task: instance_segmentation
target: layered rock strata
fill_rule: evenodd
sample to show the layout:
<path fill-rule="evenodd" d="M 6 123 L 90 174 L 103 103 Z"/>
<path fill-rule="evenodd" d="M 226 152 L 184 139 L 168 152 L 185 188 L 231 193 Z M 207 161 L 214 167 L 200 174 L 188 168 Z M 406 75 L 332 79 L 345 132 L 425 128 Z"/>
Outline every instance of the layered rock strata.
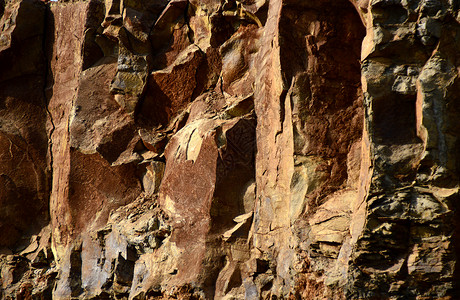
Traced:
<path fill-rule="evenodd" d="M 460 253 L 458 233 L 459 174 L 458 75 L 460 40 L 459 9 L 457 1 L 393 1 L 203 0 L 105 0 L 44 2 L 36 0 L 0 0 L 0 240 L 1 296 L 5 299 L 454 299 L 460 297 L 457 257 Z"/>

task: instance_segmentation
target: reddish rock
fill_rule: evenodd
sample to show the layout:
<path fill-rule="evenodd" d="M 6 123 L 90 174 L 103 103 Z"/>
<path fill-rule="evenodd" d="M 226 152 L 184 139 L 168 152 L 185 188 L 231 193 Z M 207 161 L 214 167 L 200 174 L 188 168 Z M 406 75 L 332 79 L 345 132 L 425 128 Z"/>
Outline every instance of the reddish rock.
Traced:
<path fill-rule="evenodd" d="M 224 254 L 219 244 L 219 235 L 233 226 L 231 220 L 240 214 L 244 213 L 243 200 L 244 189 L 253 178 L 254 125 L 250 119 L 238 119 L 226 122 L 201 119 L 189 124 L 181 130 L 172 138 L 165 151 L 165 157 L 167 162 L 165 173 L 160 190 L 160 205 L 171 217 L 173 232 L 169 240 L 178 250 L 180 254 L 174 257 L 174 263 L 177 274 L 169 279 L 168 286 L 180 286 L 194 281 L 198 287 L 202 288 L 208 297 L 215 292 L 208 284 L 216 279 L 220 266 L 220 261 Z M 230 182 L 239 190 L 228 190 L 227 187 Z M 222 145 L 218 140 L 228 141 Z M 194 186 L 190 191 L 189 186 Z"/>
<path fill-rule="evenodd" d="M 51 12 L 54 17 L 55 32 L 58 32 L 50 58 L 59 53 L 58 60 L 51 60 L 51 70 L 53 78 L 52 96 L 50 100 L 49 107 L 54 127 L 51 131 L 53 168 L 53 187 L 51 195 L 51 207 L 53 236 L 58 256 L 64 254 L 66 246 L 71 244 L 71 240 L 84 233 L 88 226 L 103 227 L 111 210 L 134 200 L 141 191 L 135 167 L 126 165 L 115 167 L 111 167 L 136 134 L 131 119 L 118 107 L 109 91 L 109 83 L 113 75 L 114 66 L 110 64 L 110 58 L 101 61 L 99 65 L 83 71 L 81 53 L 74 54 L 74 48 L 81 49 L 81 40 L 78 35 L 82 36 L 86 29 L 85 24 L 91 25 L 92 18 L 98 17 L 89 13 L 94 2 L 70 4 L 65 6 L 51 6 Z M 93 85 L 101 89 L 96 93 L 85 89 Z M 127 127 L 129 129 L 128 136 L 117 134 Z M 68 35 L 66 30 L 72 30 L 75 34 Z M 75 28 L 67 27 L 69 23 L 75 24 Z M 76 45 L 71 49 L 62 45 Z M 114 150 L 122 144 L 121 151 Z M 95 108 L 94 103 L 100 103 Z"/>
<path fill-rule="evenodd" d="M 457 260 L 460 247 L 458 232 L 458 92 L 459 31 L 457 4 L 451 1 L 302 1 L 296 0 L 200 1 L 114 0 L 70 1 L 0 0 L 0 230 L 0 297 L 7 299 L 356 299 L 454 299 L 459 289 Z"/>
<path fill-rule="evenodd" d="M 177 58 L 174 64 L 163 70 L 154 72 L 150 75 L 145 99 L 144 99 L 140 109 L 140 117 L 142 121 L 153 126 L 158 125 L 162 125 L 165 127 L 179 114 L 187 108 L 192 99 L 192 96 L 196 86 L 196 74 L 202 60 L 202 54 L 199 48 L 195 46 L 191 46 L 183 53 L 181 53 L 181 57 Z"/>
<path fill-rule="evenodd" d="M 47 164 L 47 146 L 48 142 L 45 128 L 47 116 L 45 95 L 43 90 L 45 83 L 45 59 L 43 50 L 45 7 L 40 1 L 16 1 L 8 3 L 5 7 L 0 20 L 0 27 L 2 31 L 0 39 L 0 64 L 2 68 L 0 75 L 0 173 L 1 178 L 0 191 L 0 229 L 3 233 L 0 237 L 0 249 L 6 247 L 14 251 L 21 250 L 27 245 L 29 236 L 36 233 L 49 221 L 49 170 Z"/>

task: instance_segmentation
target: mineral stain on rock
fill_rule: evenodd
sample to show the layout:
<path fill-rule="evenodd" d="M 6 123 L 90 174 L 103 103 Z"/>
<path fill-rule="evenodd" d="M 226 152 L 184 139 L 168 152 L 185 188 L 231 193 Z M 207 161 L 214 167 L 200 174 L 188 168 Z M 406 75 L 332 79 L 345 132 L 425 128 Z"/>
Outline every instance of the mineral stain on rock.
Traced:
<path fill-rule="evenodd" d="M 460 8 L 456 1 L 236 0 L 93 0 L 77 1 L 0 0 L 0 297 L 4 299 L 458 299 L 460 295 L 458 257 L 460 253 L 459 199 L 460 31 Z"/>

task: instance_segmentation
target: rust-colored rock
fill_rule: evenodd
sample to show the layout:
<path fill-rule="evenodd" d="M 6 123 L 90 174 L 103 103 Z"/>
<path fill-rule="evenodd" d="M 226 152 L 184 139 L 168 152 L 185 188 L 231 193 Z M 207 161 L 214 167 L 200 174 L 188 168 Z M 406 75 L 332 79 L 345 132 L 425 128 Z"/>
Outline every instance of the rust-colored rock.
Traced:
<path fill-rule="evenodd" d="M 120 0 L 61 1 L 15 0 L 0 2 L 0 298 L 5 299 L 456 299 L 460 296 L 458 258 L 460 254 L 459 223 L 459 90 L 459 7 L 455 1 L 390 1 L 272 0 L 142 1 Z"/>
<path fill-rule="evenodd" d="M 0 77 L 0 204 L 0 248 L 3 253 L 19 252 L 27 246 L 29 237 L 33 234 L 37 234 L 43 226 L 49 222 L 49 170 L 47 162 L 47 147 L 48 141 L 46 131 L 47 111 L 44 91 L 46 70 L 43 43 L 45 27 L 45 5 L 36 1 L 21 1 L 1 5 L 4 9 L 0 21 L 0 26 L 2 30 L 0 38 L 0 64 L 2 69 Z"/>

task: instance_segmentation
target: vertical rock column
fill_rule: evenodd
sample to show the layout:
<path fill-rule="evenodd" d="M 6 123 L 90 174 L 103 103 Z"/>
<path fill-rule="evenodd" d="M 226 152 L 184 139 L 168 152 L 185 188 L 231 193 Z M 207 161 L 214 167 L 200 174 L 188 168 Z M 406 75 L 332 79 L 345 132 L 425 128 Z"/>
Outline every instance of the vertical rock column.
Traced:
<path fill-rule="evenodd" d="M 255 101 L 255 113 L 259 116 L 256 133 L 257 137 L 256 173 L 257 183 L 257 194 L 255 210 L 255 220 L 254 229 L 256 234 L 254 238 L 254 247 L 266 249 L 274 244 L 276 239 L 277 246 L 287 242 L 285 232 L 289 226 L 289 218 L 288 211 L 290 194 L 289 190 L 290 180 L 293 170 L 293 162 L 292 158 L 293 148 L 291 113 L 290 101 L 285 101 L 287 88 L 281 74 L 281 66 L 279 38 L 279 23 L 281 15 L 282 1 L 270 1 L 267 20 L 261 42 L 262 46 L 258 53 L 256 69 L 260 71 L 256 74 L 254 95 Z"/>
<path fill-rule="evenodd" d="M 336 266 L 340 266 L 342 261 L 337 258 L 344 242 L 350 249 L 348 229 L 350 221 L 350 206 L 357 194 L 363 112 L 360 82 L 359 55 L 360 43 L 364 35 L 362 23 L 353 6 L 346 1 L 335 2 L 323 1 L 307 2 L 293 1 L 271 1 L 258 56 L 257 75 L 255 85 L 255 107 L 258 118 L 257 137 L 256 182 L 257 195 L 254 222 L 254 241 L 253 258 L 260 263 L 264 262 L 270 266 L 261 277 L 256 263 L 250 271 L 262 298 L 269 293 L 273 295 L 296 295 L 300 297 L 315 297 L 314 288 L 303 286 L 299 281 L 314 277 L 313 285 L 320 287 L 317 296 L 322 294 L 322 284 Z M 264 276 L 272 277 L 272 283 L 260 286 Z M 338 288 L 333 294 L 340 295 Z"/>
<path fill-rule="evenodd" d="M 0 232 L 0 252 L 6 254 L 23 250 L 29 242 L 30 235 L 39 233 L 41 227 L 46 225 L 49 220 L 48 206 L 49 188 L 49 170 L 47 164 L 47 150 L 46 121 L 47 117 L 45 96 L 43 90 L 45 83 L 45 59 L 43 49 L 45 10 L 45 5 L 38 1 L 9 1 L 5 7 L 3 1 L 1 4 L 3 11 L 0 18 L 0 64 L 1 68 L 0 77 Z"/>
<path fill-rule="evenodd" d="M 85 289 L 91 296 L 100 287 L 91 280 L 101 275 L 86 271 L 96 266 L 90 265 L 101 255 L 98 243 L 91 239 L 90 231 L 99 229 L 105 226 L 111 210 L 134 201 L 141 191 L 135 161 L 140 159 L 134 152 L 134 148 L 138 140 L 132 116 L 118 105 L 110 91 L 110 83 L 116 72 L 116 58 L 112 44 L 102 33 L 103 10 L 102 3 L 97 1 L 68 3 L 60 2 L 51 4 L 47 23 L 49 74 L 48 85 L 50 121 L 52 125 L 49 131 L 53 174 L 53 182 L 50 201 L 51 223 L 53 238 L 53 250 L 61 273 L 53 296 L 57 299 L 79 296 Z"/>
<path fill-rule="evenodd" d="M 367 139 L 365 152 L 369 153 L 371 163 L 369 167 L 370 180 L 361 194 L 361 217 L 366 216 L 361 228 L 355 226 L 352 237 L 356 243 L 350 262 L 348 294 L 349 298 L 387 298 L 404 299 L 412 297 L 440 298 L 458 295 L 454 273 L 456 268 L 456 251 L 454 243 L 458 205 L 458 116 L 459 107 L 458 90 L 458 71 L 459 27 L 457 19 L 458 7 L 451 2 L 429 1 L 401 2 L 373 1 L 363 10 L 368 32 L 362 47 L 362 68 L 366 115 L 365 132 Z"/>
<path fill-rule="evenodd" d="M 69 199 L 71 194 L 70 187 L 70 170 L 71 166 L 70 151 L 69 120 L 73 102 L 77 93 L 80 74 L 82 70 L 82 41 L 85 31 L 88 3 L 76 3 L 74 4 L 56 4 L 51 6 L 47 30 L 49 50 L 48 57 L 50 72 L 48 80 L 50 97 L 48 108 L 50 112 L 52 127 L 49 132 L 53 172 L 53 182 L 50 200 L 51 212 L 51 219 L 53 230 L 54 249 L 57 258 L 62 257 L 64 249 L 72 240 L 74 236 L 71 211 Z"/>

